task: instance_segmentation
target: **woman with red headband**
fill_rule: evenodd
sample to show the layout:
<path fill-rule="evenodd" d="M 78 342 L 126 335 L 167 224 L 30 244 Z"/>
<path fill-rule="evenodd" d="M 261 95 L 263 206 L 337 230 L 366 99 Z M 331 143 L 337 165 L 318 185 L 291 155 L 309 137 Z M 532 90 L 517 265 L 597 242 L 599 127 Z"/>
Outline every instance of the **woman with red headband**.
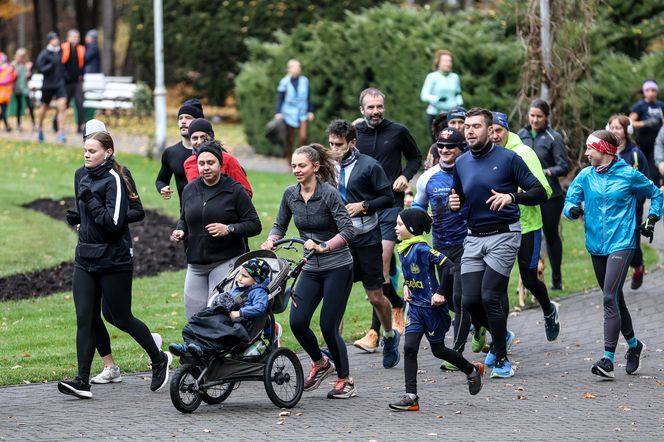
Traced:
<path fill-rule="evenodd" d="M 568 189 L 563 212 L 569 219 L 577 219 L 585 213 L 585 224 L 586 247 L 590 254 L 596 277 L 603 292 L 604 320 L 604 356 L 592 366 L 592 373 L 603 378 L 614 379 L 614 355 L 621 332 L 629 347 L 625 356 L 627 374 L 635 374 L 639 368 L 641 355 L 646 346 L 635 335 L 630 314 L 626 306 L 622 288 L 637 242 L 639 233 L 652 241 L 654 225 L 662 216 L 662 192 L 645 176 L 617 156 L 618 139 L 610 131 L 600 130 L 592 133 L 587 139 L 585 154 L 591 164 L 580 172 Z M 635 219 L 636 204 L 639 197 L 651 199 L 649 214 L 645 223 L 637 227 Z"/>

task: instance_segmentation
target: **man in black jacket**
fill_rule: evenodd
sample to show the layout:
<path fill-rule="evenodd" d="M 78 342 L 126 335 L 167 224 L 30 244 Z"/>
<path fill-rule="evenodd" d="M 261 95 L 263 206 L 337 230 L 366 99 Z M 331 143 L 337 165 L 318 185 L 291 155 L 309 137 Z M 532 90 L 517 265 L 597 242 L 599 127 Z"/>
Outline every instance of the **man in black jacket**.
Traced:
<path fill-rule="evenodd" d="M 205 118 L 204 115 L 202 105 L 198 99 L 188 99 L 183 103 L 178 112 L 178 126 L 180 131 L 181 141 L 173 145 L 166 148 L 162 154 L 160 170 L 156 179 L 156 186 L 157 190 L 163 198 L 167 200 L 171 198 L 173 191 L 170 186 L 171 177 L 175 177 L 177 191 L 181 208 L 182 204 L 181 198 L 183 190 L 187 183 L 184 166 L 184 161 L 192 155 L 192 147 L 189 135 L 189 125 L 195 118 Z"/>
<path fill-rule="evenodd" d="M 382 239 L 382 256 L 384 283 L 383 291 L 391 302 L 395 312 L 395 327 L 403 332 L 403 300 L 399 298 L 390 282 L 389 270 L 396 240 L 394 228 L 398 214 L 403 209 L 404 193 L 408 188 L 408 183 L 418 171 L 422 164 L 422 156 L 414 139 L 407 128 L 400 124 L 384 118 L 384 106 L 385 96 L 380 90 L 373 88 L 367 88 L 360 95 L 359 104 L 364 120 L 356 125 L 357 133 L 357 150 L 361 153 L 371 156 L 380 163 L 392 185 L 394 200 L 393 207 L 382 210 L 378 213 Z M 371 329 L 378 329 L 380 325 L 375 315 Z M 402 156 L 407 160 L 406 167 L 402 169 Z"/>
<path fill-rule="evenodd" d="M 381 234 L 377 211 L 392 207 L 394 203 L 390 182 L 379 163 L 374 159 L 358 152 L 355 148 L 357 135 L 356 130 L 349 122 L 342 120 L 334 120 L 327 129 L 329 143 L 331 150 L 330 156 L 339 163 L 339 174 L 338 187 L 340 195 L 352 220 L 355 235 L 349 246 L 353 259 L 353 273 L 355 282 L 362 281 L 366 294 L 384 329 L 384 341 L 383 364 L 385 368 L 393 367 L 400 361 L 399 349 L 400 333 L 392 329 L 391 306 L 382 289 L 383 283 Z M 356 342 L 357 347 L 369 352 L 374 352 L 377 346 L 364 347 Z M 378 332 L 372 330 L 378 344 Z"/>
<path fill-rule="evenodd" d="M 46 112 L 53 98 L 56 99 L 57 118 L 59 127 L 58 138 L 59 142 L 65 142 L 64 127 L 66 104 L 66 92 L 64 80 L 64 70 L 61 61 L 61 51 L 59 36 L 54 32 L 50 32 L 47 36 L 47 47 L 41 51 L 37 58 L 37 69 L 43 76 L 41 99 L 41 103 L 38 116 L 38 138 L 39 142 L 44 142 L 44 136 L 42 128 Z"/>

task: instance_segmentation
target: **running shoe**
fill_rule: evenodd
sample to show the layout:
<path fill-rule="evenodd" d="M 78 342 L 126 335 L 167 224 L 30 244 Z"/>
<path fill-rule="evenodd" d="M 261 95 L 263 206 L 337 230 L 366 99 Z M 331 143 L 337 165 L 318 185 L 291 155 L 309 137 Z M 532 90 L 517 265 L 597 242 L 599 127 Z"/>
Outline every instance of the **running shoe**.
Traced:
<path fill-rule="evenodd" d="M 192 343 L 187 344 L 187 349 L 189 353 L 193 355 L 198 357 L 202 357 L 204 353 L 202 348 L 197 344 L 192 342 Z"/>
<path fill-rule="evenodd" d="M 90 382 L 93 384 L 97 384 L 118 383 L 122 381 L 120 369 L 117 365 L 116 367 L 104 367 L 103 371 L 99 374 L 91 379 Z"/>
<path fill-rule="evenodd" d="M 334 388 L 327 393 L 327 399 L 347 399 L 353 397 L 357 395 L 357 390 L 355 386 L 354 381 L 352 378 L 349 377 L 345 379 L 338 379 L 335 384 Z"/>
<path fill-rule="evenodd" d="M 642 352 L 646 349 L 646 345 L 641 342 L 642 341 L 637 341 L 637 346 L 632 348 L 628 348 L 628 349 L 625 355 L 626 363 L 626 370 L 627 374 L 635 374 L 639 370 L 640 366 L 641 356 Z"/>
<path fill-rule="evenodd" d="M 491 374 L 491 378 L 508 378 L 514 376 L 514 371 L 509 360 L 505 358 L 496 363 L 496 366 L 492 370 Z"/>
<path fill-rule="evenodd" d="M 150 387 L 151 391 L 158 391 L 162 389 L 168 383 L 169 375 L 169 368 L 173 360 L 173 356 L 168 352 L 162 352 L 162 361 L 158 363 L 152 363 L 152 378 Z"/>
<path fill-rule="evenodd" d="M 477 395 L 482 388 L 482 378 L 484 374 L 484 365 L 480 363 L 474 363 L 475 369 L 471 374 L 467 375 L 467 381 L 469 389 L 469 393 L 472 395 Z"/>
<path fill-rule="evenodd" d="M 378 334 L 374 329 L 370 329 L 365 336 L 358 340 L 354 341 L 353 345 L 358 348 L 367 352 L 371 353 L 375 352 L 379 345 L 379 338 Z"/>
<path fill-rule="evenodd" d="M 559 335 L 560 329 L 559 315 L 558 314 L 559 308 L 559 304 L 551 300 L 552 311 L 548 316 L 544 316 L 545 327 L 545 331 L 546 335 L 548 341 L 555 341 Z"/>
<path fill-rule="evenodd" d="M 485 358 L 484 365 L 489 368 L 493 368 L 495 366 L 496 362 L 496 356 L 495 354 L 491 349 L 487 354 Z"/>
<path fill-rule="evenodd" d="M 511 330 L 507 330 L 506 339 L 506 352 L 509 352 L 513 343 L 515 335 Z"/>
<path fill-rule="evenodd" d="M 175 343 L 171 343 L 168 348 L 169 348 L 170 353 L 176 356 L 182 356 L 186 354 L 188 349 L 186 344 L 181 343 L 179 344 Z"/>
<path fill-rule="evenodd" d="M 66 139 L 64 133 L 59 133 L 57 136 L 58 141 L 63 144 L 66 143 Z"/>
<path fill-rule="evenodd" d="M 442 370 L 453 371 L 457 371 L 460 369 L 448 361 L 443 361 L 440 366 L 441 371 Z"/>
<path fill-rule="evenodd" d="M 419 398 L 417 395 L 414 400 L 408 394 L 401 396 L 400 400 L 389 404 L 389 408 L 395 411 L 420 411 L 419 404 Z"/>
<path fill-rule="evenodd" d="M 612 380 L 615 378 L 613 362 L 606 358 L 602 358 L 594 364 L 591 369 L 592 373 L 604 379 Z"/>
<path fill-rule="evenodd" d="M 393 328 L 403 335 L 405 329 L 404 320 L 404 316 L 405 308 L 399 308 L 397 307 L 392 309 L 393 319 Z"/>
<path fill-rule="evenodd" d="M 162 348 L 163 340 L 161 335 L 158 333 L 151 333 L 151 335 L 155 343 L 155 344 L 158 348 L 160 351 Z"/>
<path fill-rule="evenodd" d="M 67 395 L 71 395 L 83 399 L 87 399 L 92 398 L 92 394 L 90 390 L 90 384 L 84 381 L 81 378 L 77 377 L 70 381 L 62 381 L 58 382 L 58 390 L 62 393 Z"/>
<path fill-rule="evenodd" d="M 486 328 L 480 325 L 475 331 L 472 338 L 471 345 L 471 350 L 475 353 L 479 353 L 485 345 L 486 341 Z"/>
<path fill-rule="evenodd" d="M 324 365 L 315 365 L 312 361 L 312 365 L 309 373 L 304 382 L 304 391 L 311 391 L 318 388 L 324 379 L 334 373 L 335 367 L 327 357 L 324 357 L 325 361 Z"/>
<path fill-rule="evenodd" d="M 392 368 L 398 364 L 400 360 L 400 351 L 399 347 L 400 339 L 400 333 L 395 328 L 393 331 L 393 337 L 389 338 L 385 337 L 383 339 L 383 368 Z"/>
<path fill-rule="evenodd" d="M 634 269 L 632 276 L 631 284 L 630 286 L 632 290 L 636 290 L 640 288 L 643 282 L 644 270 L 644 266 L 642 265 L 635 268 Z"/>
<path fill-rule="evenodd" d="M 42 130 L 38 130 L 37 134 L 38 142 L 40 143 L 44 143 L 45 139 L 44 134 Z"/>

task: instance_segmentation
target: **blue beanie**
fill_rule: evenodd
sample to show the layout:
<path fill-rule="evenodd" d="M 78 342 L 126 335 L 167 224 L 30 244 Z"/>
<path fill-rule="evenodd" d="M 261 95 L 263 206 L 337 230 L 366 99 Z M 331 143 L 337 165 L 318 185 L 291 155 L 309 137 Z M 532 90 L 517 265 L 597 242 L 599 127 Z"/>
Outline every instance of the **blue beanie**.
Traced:
<path fill-rule="evenodd" d="M 497 124 L 503 127 L 509 131 L 510 130 L 508 122 L 508 118 L 506 114 L 499 112 L 492 112 L 493 118 L 493 124 Z"/>

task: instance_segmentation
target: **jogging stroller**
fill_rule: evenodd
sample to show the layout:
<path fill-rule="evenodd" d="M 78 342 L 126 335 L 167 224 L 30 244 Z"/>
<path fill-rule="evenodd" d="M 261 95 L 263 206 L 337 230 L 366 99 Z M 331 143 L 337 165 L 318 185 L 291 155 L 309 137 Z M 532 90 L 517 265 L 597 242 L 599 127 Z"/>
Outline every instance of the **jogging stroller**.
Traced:
<path fill-rule="evenodd" d="M 279 408 L 292 408 L 298 403 L 302 395 L 304 386 L 304 376 L 302 366 L 297 356 L 292 350 L 278 346 L 278 337 L 274 315 L 286 310 L 292 289 L 303 266 L 312 255 L 313 250 L 297 261 L 278 256 L 274 251 L 257 250 L 246 253 L 239 257 L 234 264 L 233 270 L 215 287 L 215 293 L 229 292 L 234 287 L 235 279 L 241 265 L 252 258 L 261 258 L 267 261 L 272 271 L 270 282 L 267 288 L 269 302 L 266 314 L 253 320 L 248 327 L 248 333 L 252 340 L 223 349 L 206 351 L 202 356 L 185 355 L 180 358 L 181 365 L 174 373 L 170 383 L 170 394 L 173 405 L 182 413 L 190 413 L 196 410 L 202 401 L 208 404 L 218 404 L 226 400 L 242 381 L 263 381 L 268 397 Z M 297 250 L 296 243 L 301 245 L 305 242 L 298 238 L 285 238 L 274 243 L 276 251 Z"/>

